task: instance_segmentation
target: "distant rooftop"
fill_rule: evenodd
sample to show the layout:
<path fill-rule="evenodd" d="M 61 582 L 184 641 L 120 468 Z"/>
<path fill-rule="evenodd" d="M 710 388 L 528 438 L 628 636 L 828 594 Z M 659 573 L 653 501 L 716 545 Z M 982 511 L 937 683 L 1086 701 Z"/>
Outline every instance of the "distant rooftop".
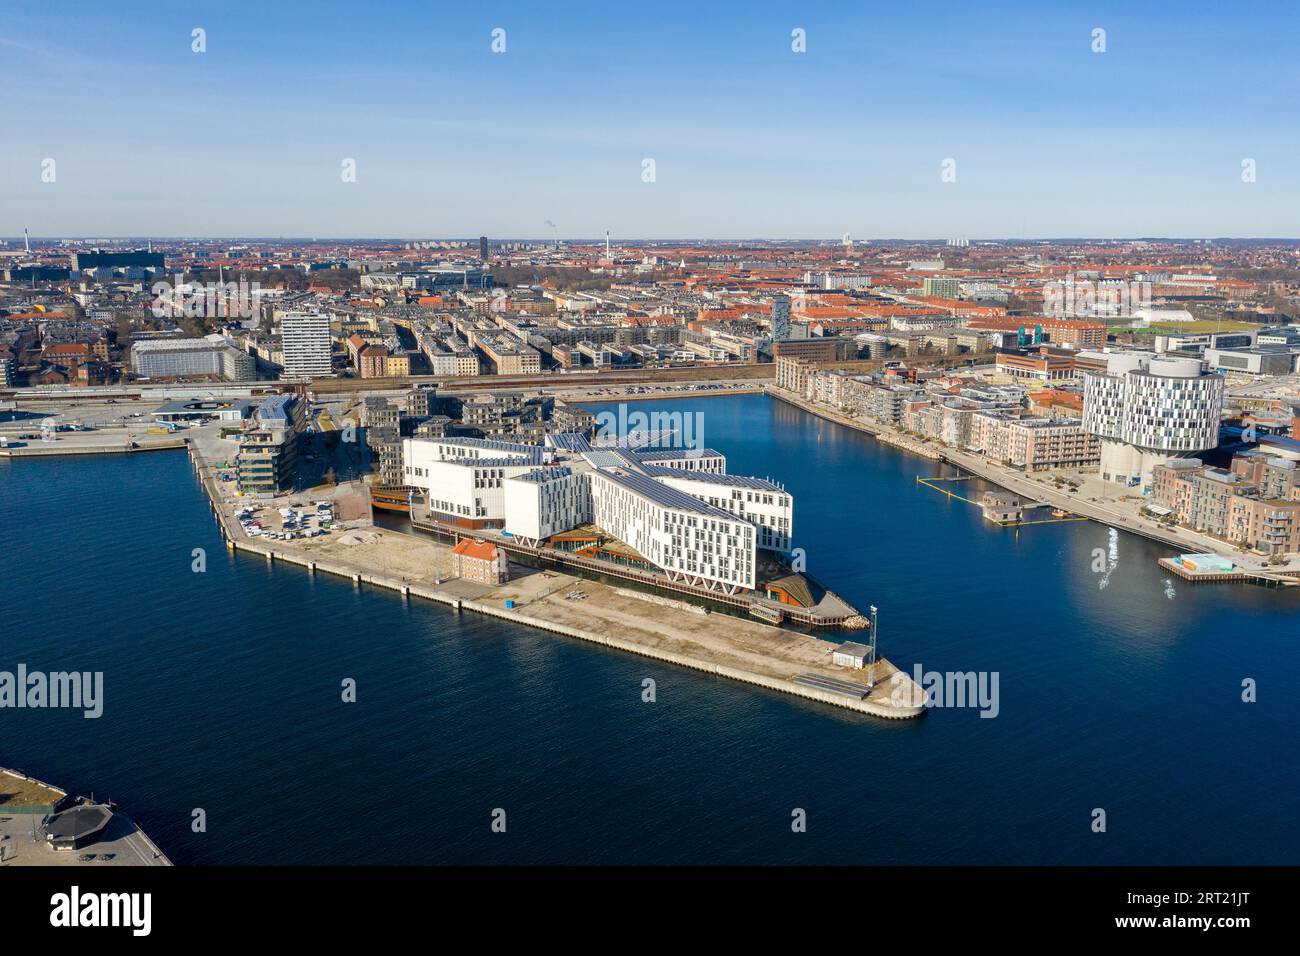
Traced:
<path fill-rule="evenodd" d="M 291 395 L 275 395 L 264 398 L 258 407 L 257 415 L 260 420 L 269 421 L 289 421 L 291 414 L 290 410 L 296 399 Z"/>

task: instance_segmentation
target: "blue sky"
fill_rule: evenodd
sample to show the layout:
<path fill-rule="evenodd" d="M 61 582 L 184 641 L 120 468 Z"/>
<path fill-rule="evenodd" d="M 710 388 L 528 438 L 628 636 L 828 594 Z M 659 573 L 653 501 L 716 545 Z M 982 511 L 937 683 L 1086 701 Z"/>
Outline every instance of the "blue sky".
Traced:
<path fill-rule="evenodd" d="M 894 238 L 1099 236 L 1285 236 L 1300 233 L 1299 18 L 1295 4 L 1123 3 L 671 3 L 444 4 L 432 2 L 19 3 L 1 0 L 0 43 L 4 116 L 0 145 L 0 235 L 72 235 L 441 236 L 546 237 L 559 237 L 693 238 Z M 191 30 L 206 30 L 207 53 L 191 52 Z M 506 30 L 506 53 L 491 52 L 491 30 Z M 806 30 L 807 53 L 791 52 L 794 28 Z M 1240 181 L 1244 158 L 1256 160 L 1257 182 Z M 1092 30 L 1106 30 L 1106 53 L 1092 53 Z M 344 158 L 356 160 L 356 183 L 339 178 Z M 957 182 L 940 181 L 945 158 L 956 160 Z M 56 182 L 40 181 L 45 158 L 56 160 Z M 655 182 L 641 181 L 645 158 L 655 160 Z"/>

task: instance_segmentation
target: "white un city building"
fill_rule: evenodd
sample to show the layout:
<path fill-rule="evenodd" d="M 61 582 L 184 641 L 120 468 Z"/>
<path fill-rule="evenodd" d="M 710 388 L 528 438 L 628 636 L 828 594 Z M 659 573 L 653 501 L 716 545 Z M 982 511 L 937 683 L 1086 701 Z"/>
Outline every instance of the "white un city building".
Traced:
<path fill-rule="evenodd" d="M 581 434 L 549 434 L 543 447 L 482 439 L 408 439 L 403 442 L 405 482 L 423 498 L 431 515 L 464 528 L 501 530 L 527 545 L 537 547 L 553 536 L 590 524 L 672 578 L 729 593 L 755 588 L 758 549 L 788 554 L 792 546 L 793 497 L 779 484 L 764 479 L 727 475 L 725 457 L 714 449 L 593 448 Z"/>

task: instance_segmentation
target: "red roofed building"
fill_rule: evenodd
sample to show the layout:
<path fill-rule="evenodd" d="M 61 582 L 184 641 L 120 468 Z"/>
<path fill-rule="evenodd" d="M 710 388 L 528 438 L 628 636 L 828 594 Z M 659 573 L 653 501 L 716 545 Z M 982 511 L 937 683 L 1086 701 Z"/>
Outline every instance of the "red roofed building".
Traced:
<path fill-rule="evenodd" d="M 1028 396 L 1028 400 L 1030 411 L 1035 414 L 1043 414 L 1076 413 L 1081 416 L 1083 409 L 1083 394 L 1079 392 L 1045 388 Z"/>
<path fill-rule="evenodd" d="M 452 551 L 453 572 L 463 579 L 490 586 L 496 586 L 509 580 L 508 560 L 504 552 L 493 543 L 479 539 L 466 539 L 461 540 Z"/>
<path fill-rule="evenodd" d="M 669 326 L 677 324 L 676 316 L 669 315 L 629 315 L 621 318 L 617 324 L 626 327 Z"/>
<path fill-rule="evenodd" d="M 771 306 L 756 303 L 733 307 L 700 310 L 697 315 L 696 321 L 700 323 L 723 321 L 736 321 L 749 317 L 771 315 Z"/>
<path fill-rule="evenodd" d="M 387 347 L 380 345 L 368 345 L 359 352 L 358 371 L 361 378 L 381 378 L 387 376 L 390 352 Z"/>
<path fill-rule="evenodd" d="M 345 344 L 349 354 L 349 358 L 352 365 L 359 370 L 360 368 L 360 356 L 362 351 L 364 351 L 368 344 L 365 339 L 358 334 L 354 333 L 346 340 Z"/>
<path fill-rule="evenodd" d="M 809 323 L 810 330 L 814 336 L 831 336 L 888 329 L 889 323 L 887 319 L 864 317 L 859 318 L 824 320 L 813 321 Z"/>
<path fill-rule="evenodd" d="M 42 361 L 61 366 L 67 366 L 91 361 L 96 357 L 91 346 L 85 343 L 68 343 L 48 346 L 42 351 L 41 356 Z"/>

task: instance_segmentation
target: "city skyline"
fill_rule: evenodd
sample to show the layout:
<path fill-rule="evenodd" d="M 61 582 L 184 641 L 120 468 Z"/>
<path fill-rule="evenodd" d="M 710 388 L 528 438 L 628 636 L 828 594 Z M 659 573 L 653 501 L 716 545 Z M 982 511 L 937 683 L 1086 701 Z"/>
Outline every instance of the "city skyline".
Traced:
<path fill-rule="evenodd" d="M 1300 208 L 1300 170 L 1290 167 L 1298 136 L 1276 119 L 1288 110 L 1295 76 L 1288 43 L 1297 15 L 1279 4 L 1226 23 L 1209 4 L 1158 4 L 1138 13 L 1103 3 L 1080 15 L 1000 3 L 997 18 L 984 9 L 928 11 L 746 8 L 745 12 L 582 7 L 582 15 L 560 19 L 510 6 L 483 13 L 393 4 L 358 27 L 352 9 L 337 5 L 178 12 L 141 3 L 125 19 L 58 6 L 8 11 L 0 37 L 23 127 L 0 148 L 0 231 L 38 236 L 383 236 L 401 240 L 446 235 L 576 239 L 612 234 L 626 239 L 832 237 L 910 241 L 939 237 L 1284 237 Z M 355 161 L 355 181 L 342 181 L 342 163 Z M 41 178 L 52 158 L 55 181 Z"/>
<path fill-rule="evenodd" d="M 474 235 L 422 234 L 417 236 L 367 235 L 217 234 L 205 235 L 67 233 L 39 234 L 0 236 L 0 243 L 23 244 L 25 237 L 33 243 L 118 244 L 143 244 L 245 242 L 322 245 L 332 243 L 395 243 L 434 242 L 463 243 L 467 249 L 478 241 Z M 1015 237 L 1014 236 L 960 237 L 969 245 L 1042 245 L 1046 247 L 1076 244 L 1097 245 L 1120 245 L 1142 243 L 1180 245 L 1259 245 L 1300 243 L 1300 237 L 1274 236 L 1169 236 L 1146 235 Z M 649 245 L 698 244 L 702 246 L 738 247 L 747 243 L 827 248 L 842 245 L 842 237 L 824 236 L 785 237 L 777 236 L 752 236 L 729 239 L 704 236 L 674 235 L 659 237 L 611 237 L 612 244 Z M 574 247 L 603 245 L 606 236 L 577 236 L 558 240 L 539 234 L 488 236 L 489 243 L 512 243 L 561 244 Z M 931 236 L 908 239 L 894 237 L 852 236 L 852 246 L 900 247 L 932 245 L 947 247 L 954 237 Z"/>

